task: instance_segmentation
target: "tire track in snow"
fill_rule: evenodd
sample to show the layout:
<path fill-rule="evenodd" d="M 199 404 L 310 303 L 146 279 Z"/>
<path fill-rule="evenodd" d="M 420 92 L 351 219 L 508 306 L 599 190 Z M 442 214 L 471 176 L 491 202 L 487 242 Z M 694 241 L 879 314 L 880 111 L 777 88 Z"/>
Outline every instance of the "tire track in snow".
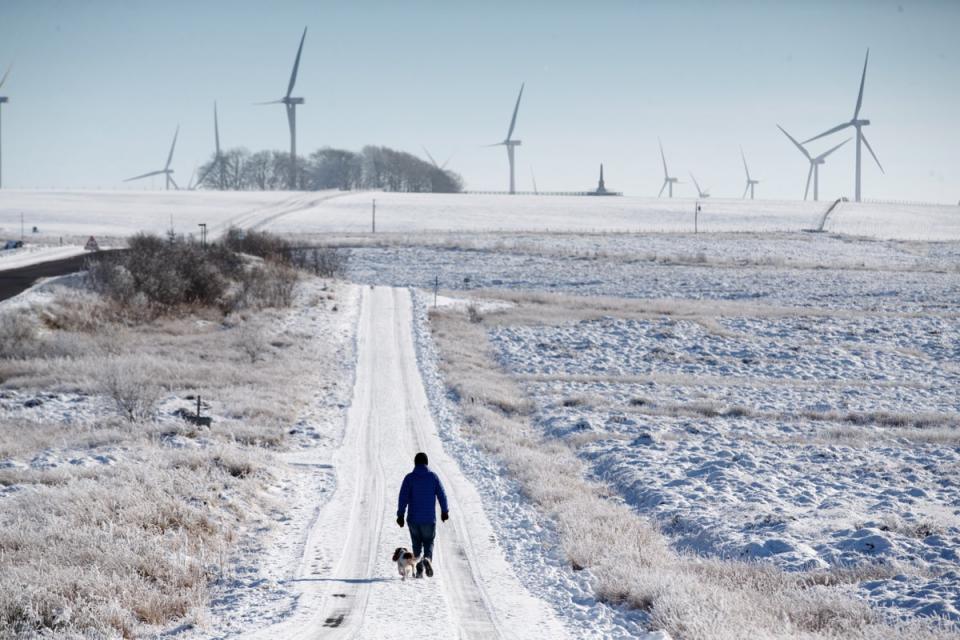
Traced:
<path fill-rule="evenodd" d="M 292 195 L 277 202 L 241 213 L 218 224 L 212 230 L 222 235 L 231 227 L 261 229 L 284 216 L 314 207 L 323 202 L 348 195 L 354 193 L 338 191 L 324 195 L 314 195 L 303 193 Z"/>

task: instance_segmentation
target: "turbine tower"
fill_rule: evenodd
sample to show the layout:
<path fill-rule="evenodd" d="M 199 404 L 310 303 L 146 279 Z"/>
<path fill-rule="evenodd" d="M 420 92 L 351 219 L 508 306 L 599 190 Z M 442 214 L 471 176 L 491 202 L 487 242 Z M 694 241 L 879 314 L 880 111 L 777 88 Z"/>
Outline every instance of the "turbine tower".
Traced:
<path fill-rule="evenodd" d="M 218 190 L 225 190 L 225 175 L 224 160 L 221 151 L 219 136 L 217 108 L 216 102 L 214 102 L 214 121 L 215 143 L 215 156 L 214 161 L 201 176 L 196 185 L 202 185 L 209 173 L 215 168 L 219 169 Z"/>
<path fill-rule="evenodd" d="M 169 190 L 171 183 L 174 185 L 175 189 L 180 190 L 172 176 L 174 170 L 170 168 L 179 130 L 179 124 L 177 126 L 173 140 L 164 169 L 154 171 L 123 180 L 127 182 L 138 180 L 144 178 L 163 174 L 165 177 L 166 190 Z"/>
<path fill-rule="evenodd" d="M 0 96 L 0 188 L 2 188 L 2 105 L 9 101 L 8 97 Z M 1 90 L 12 68 L 12 66 L 6 69 L 6 71 L 0 80 L 0 88 Z"/>
<path fill-rule="evenodd" d="M 702 199 L 708 198 L 710 197 L 709 190 L 702 190 L 691 171 L 690 176 L 697 190 L 698 197 Z"/>
<path fill-rule="evenodd" d="M 870 125 L 870 121 L 859 117 L 862 104 L 866 70 L 869 57 L 869 48 L 866 54 L 858 96 L 853 117 L 850 121 L 843 123 L 805 141 L 804 144 L 842 130 L 847 127 L 854 127 L 856 131 L 856 155 L 855 178 L 855 202 L 861 202 L 861 165 L 862 145 L 865 145 L 883 174 L 884 172 L 882 166 L 862 131 L 862 127 Z"/>
<path fill-rule="evenodd" d="M 750 199 L 754 200 L 754 189 L 755 185 L 759 184 L 759 181 L 751 178 L 744 153 L 742 147 L 740 148 L 746 175 L 746 187 L 742 198 L 745 199 L 748 192 L 750 193 Z"/>
<path fill-rule="evenodd" d="M 673 198 L 673 184 L 680 182 L 676 177 L 670 177 L 668 171 L 662 144 L 659 138 L 658 139 L 664 170 L 664 181 L 660 191 L 658 194 L 658 198 L 662 196 L 664 189 L 668 189 L 668 197 Z"/>
<path fill-rule="evenodd" d="M 825 158 L 848 142 L 849 138 L 816 157 L 811 157 L 808 151 L 781 126 L 777 125 L 778 127 L 802 153 L 810 163 L 803 200 L 807 200 L 812 176 L 813 181 L 814 191 L 813 200 L 818 202 L 818 189 L 819 167 L 825 163 Z"/>
<path fill-rule="evenodd" d="M 520 140 L 513 140 L 511 137 L 515 127 L 518 111 L 524 88 L 525 83 L 522 83 L 515 106 L 506 138 L 503 142 L 496 143 L 488 146 L 506 146 L 509 163 L 510 175 L 509 194 L 515 194 L 515 161 L 514 148 L 522 144 Z"/>
<path fill-rule="evenodd" d="M 296 106 L 304 104 L 305 100 L 301 97 L 291 97 L 295 84 L 307 29 L 305 26 L 300 42 L 285 96 L 281 99 L 259 104 L 285 104 L 290 132 L 290 151 L 291 161 L 290 165 L 289 188 L 296 189 L 296 165 L 297 161 L 296 150 Z"/>

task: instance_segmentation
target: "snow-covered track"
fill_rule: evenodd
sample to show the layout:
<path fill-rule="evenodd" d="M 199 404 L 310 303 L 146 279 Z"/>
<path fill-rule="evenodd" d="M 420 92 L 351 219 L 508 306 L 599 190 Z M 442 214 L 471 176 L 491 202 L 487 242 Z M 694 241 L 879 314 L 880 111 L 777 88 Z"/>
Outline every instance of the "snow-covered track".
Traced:
<path fill-rule="evenodd" d="M 378 287 L 364 290 L 358 330 L 356 380 L 343 443 L 334 459 L 338 486 L 330 501 L 321 508 L 305 542 L 300 564 L 291 579 L 300 593 L 295 612 L 281 623 L 243 636 L 249 638 L 405 638 L 489 638 L 565 637 L 566 633 L 547 606 L 524 591 L 502 555 L 477 493 L 452 458 L 443 451 L 416 362 L 411 326 L 412 312 L 410 294 L 407 290 Z M 451 521 L 439 523 L 434 578 L 402 581 L 390 559 L 394 547 L 410 546 L 408 532 L 394 524 L 396 492 L 418 449 L 428 452 L 432 467 L 444 481 L 451 504 Z"/>

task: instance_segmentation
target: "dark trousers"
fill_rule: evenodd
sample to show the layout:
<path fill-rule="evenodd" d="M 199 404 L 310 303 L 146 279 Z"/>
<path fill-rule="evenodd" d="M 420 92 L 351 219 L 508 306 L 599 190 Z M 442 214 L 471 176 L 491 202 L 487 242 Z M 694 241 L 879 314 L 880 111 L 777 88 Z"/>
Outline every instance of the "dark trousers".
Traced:
<path fill-rule="evenodd" d="M 414 556 L 419 558 L 422 550 L 424 558 L 428 558 L 432 560 L 432 554 L 434 542 L 436 523 L 418 523 L 408 522 L 408 528 L 410 533 Z"/>

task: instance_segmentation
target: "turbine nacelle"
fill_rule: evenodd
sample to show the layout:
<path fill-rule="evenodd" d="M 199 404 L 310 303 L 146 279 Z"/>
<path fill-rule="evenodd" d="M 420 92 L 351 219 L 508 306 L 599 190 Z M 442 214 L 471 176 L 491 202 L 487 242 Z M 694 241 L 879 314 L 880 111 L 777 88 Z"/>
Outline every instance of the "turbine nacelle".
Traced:
<path fill-rule="evenodd" d="M 301 105 L 305 103 L 305 99 L 301 97 L 284 97 L 280 102 L 284 104 L 291 105 Z"/>
<path fill-rule="evenodd" d="M 9 101 L 8 97 L 0 96 L 0 104 L 3 104 L 8 102 Z"/>

